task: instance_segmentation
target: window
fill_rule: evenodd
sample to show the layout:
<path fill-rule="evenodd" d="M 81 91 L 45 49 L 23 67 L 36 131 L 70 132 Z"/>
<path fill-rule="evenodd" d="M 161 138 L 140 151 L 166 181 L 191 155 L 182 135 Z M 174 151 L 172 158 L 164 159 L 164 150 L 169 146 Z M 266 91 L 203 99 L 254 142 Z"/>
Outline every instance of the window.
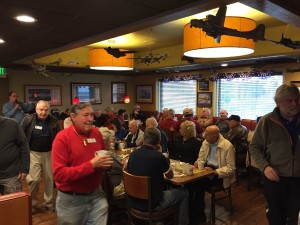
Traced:
<path fill-rule="evenodd" d="M 277 76 L 262 77 L 240 78 L 236 78 L 228 80 L 224 79 L 217 81 L 218 101 L 218 116 L 221 109 L 226 109 L 229 115 L 234 114 L 239 115 L 243 119 L 255 119 L 259 116 L 264 115 L 272 111 L 276 105 L 274 101 L 274 97 L 276 90 L 283 82 L 283 75 L 275 75 Z"/>
<path fill-rule="evenodd" d="M 161 112 L 163 108 L 170 108 L 174 109 L 177 114 L 183 113 L 182 112 L 185 107 L 186 108 L 192 108 L 195 113 L 196 111 L 196 97 L 197 91 L 196 89 L 197 85 L 197 81 L 195 80 L 191 80 L 187 81 L 172 81 L 166 82 L 160 81 L 159 111 L 160 110 Z"/>

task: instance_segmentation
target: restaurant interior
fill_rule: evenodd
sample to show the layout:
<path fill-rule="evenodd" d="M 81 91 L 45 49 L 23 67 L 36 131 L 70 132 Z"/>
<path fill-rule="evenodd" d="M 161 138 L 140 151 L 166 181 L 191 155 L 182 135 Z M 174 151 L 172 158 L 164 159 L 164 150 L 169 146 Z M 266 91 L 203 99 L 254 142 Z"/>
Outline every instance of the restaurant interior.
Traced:
<path fill-rule="evenodd" d="M 62 112 L 73 104 L 74 98 L 78 96 L 77 88 L 81 86 L 90 86 L 94 89 L 93 108 L 103 110 L 108 106 L 112 106 L 116 109 L 125 109 L 129 115 L 136 104 L 140 105 L 142 110 L 146 112 L 161 111 L 160 84 L 167 80 L 197 79 L 196 93 L 200 91 L 212 93 L 213 104 L 209 107 L 216 118 L 218 113 L 216 86 L 221 74 L 236 74 L 240 77 L 246 72 L 250 78 L 254 71 L 263 74 L 274 71 L 283 76 L 283 83 L 295 82 L 300 88 L 300 7 L 297 0 L 225 0 L 211 1 L 199 0 L 157 1 L 120 0 L 64 1 L 59 0 L 45 1 L 37 1 L 5 0 L 0 2 L 2 12 L 0 16 L 0 103 L 1 107 L 8 99 L 8 92 L 14 89 L 17 93 L 19 101 L 26 102 L 31 100 L 36 91 L 47 91 L 52 93 L 49 100 L 52 106 Z M 235 194 L 239 191 L 245 193 L 239 195 L 239 202 L 237 195 L 233 197 L 235 214 L 231 215 L 219 208 L 215 216 L 224 218 L 215 224 L 236 224 L 267 224 L 264 216 L 265 204 L 260 189 L 254 188 L 252 192 L 247 192 L 247 181 L 241 181 L 241 185 L 234 187 Z M 206 32 L 199 27 L 190 27 L 191 20 L 206 21 L 210 15 L 215 16 L 225 4 L 227 8 L 224 26 L 217 26 Z M 227 17 L 247 19 L 244 30 L 237 34 L 231 30 L 238 29 L 233 25 L 230 32 L 222 28 L 230 26 L 226 21 Z M 44 215 L 33 217 L 33 224 L 56 224 L 55 216 Z M 245 48 L 251 51 L 240 55 L 230 55 L 231 51 L 227 49 L 226 55 L 219 57 L 223 53 L 216 51 L 224 47 Z M 188 56 L 187 51 L 197 49 L 210 49 L 216 55 L 206 56 L 212 52 L 199 56 Z M 31 23 L 23 23 L 17 20 L 16 16 L 25 14 L 34 17 L 35 21 Z M 248 211 L 241 205 L 246 203 L 253 207 L 247 214 L 236 216 L 239 210 Z M 262 36 L 254 30 L 260 23 L 264 27 Z M 195 102 L 195 116 L 204 108 Z M 211 35 L 214 31 L 221 39 L 221 43 L 217 43 Z M 142 91 L 151 92 L 151 97 L 143 96 Z M 201 89 L 206 82 L 209 84 L 207 89 Z M 191 46 L 200 39 L 199 46 Z M 254 214 L 257 219 L 250 219 Z M 212 46 L 205 46 L 208 42 Z M 242 32 L 253 31 L 246 34 Z M 237 39 L 238 45 L 233 41 Z M 251 198 L 257 200 L 251 202 Z"/>

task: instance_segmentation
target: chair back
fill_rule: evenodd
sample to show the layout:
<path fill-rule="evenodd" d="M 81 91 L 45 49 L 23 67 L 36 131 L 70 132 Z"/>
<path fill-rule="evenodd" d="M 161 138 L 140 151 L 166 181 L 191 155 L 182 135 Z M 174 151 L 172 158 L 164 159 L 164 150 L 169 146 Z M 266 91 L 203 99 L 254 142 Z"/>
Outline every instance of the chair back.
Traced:
<path fill-rule="evenodd" d="M 149 211 L 151 208 L 151 194 L 150 177 L 146 176 L 139 176 L 133 175 L 125 171 L 123 171 L 123 179 L 125 192 L 128 196 L 143 200 L 148 200 L 149 203 L 150 201 L 150 208 Z"/>

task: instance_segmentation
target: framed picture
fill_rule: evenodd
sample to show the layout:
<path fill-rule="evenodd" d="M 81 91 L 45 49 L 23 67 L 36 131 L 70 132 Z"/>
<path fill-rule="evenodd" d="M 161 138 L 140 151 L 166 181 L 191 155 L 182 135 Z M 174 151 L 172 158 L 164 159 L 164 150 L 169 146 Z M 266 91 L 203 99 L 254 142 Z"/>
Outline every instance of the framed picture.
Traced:
<path fill-rule="evenodd" d="M 209 81 L 199 81 L 199 90 L 208 91 L 209 89 Z"/>
<path fill-rule="evenodd" d="M 127 94 L 127 91 L 126 82 L 112 82 L 111 85 L 111 103 L 114 104 L 120 103 L 124 103 L 124 98 Z"/>
<path fill-rule="evenodd" d="M 72 103 L 74 98 L 76 97 L 78 98 L 80 102 L 87 102 L 93 104 L 101 104 L 102 102 L 101 87 L 101 83 L 71 83 L 71 105 Z"/>
<path fill-rule="evenodd" d="M 40 100 L 44 100 L 48 102 L 52 106 L 58 106 L 62 105 L 61 90 L 61 86 L 59 85 L 51 86 L 53 85 L 24 85 L 24 93 L 25 98 L 24 100 L 26 103 L 31 102 L 35 102 Z"/>
<path fill-rule="evenodd" d="M 151 85 L 137 85 L 136 88 L 136 102 L 139 103 L 152 103 L 153 101 L 153 86 Z"/>
<path fill-rule="evenodd" d="M 197 95 L 197 106 L 200 107 L 212 107 L 212 92 L 198 92 Z"/>

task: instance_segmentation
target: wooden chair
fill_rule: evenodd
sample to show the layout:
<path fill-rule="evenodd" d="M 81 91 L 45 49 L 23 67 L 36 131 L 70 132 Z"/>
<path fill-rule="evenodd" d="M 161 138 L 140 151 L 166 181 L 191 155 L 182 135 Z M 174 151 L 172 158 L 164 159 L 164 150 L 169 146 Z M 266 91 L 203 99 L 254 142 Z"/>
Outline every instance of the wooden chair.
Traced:
<path fill-rule="evenodd" d="M 219 186 L 214 186 L 210 188 L 207 190 L 206 191 L 211 194 L 211 220 L 213 224 L 215 224 L 216 218 L 215 214 L 215 210 L 216 202 L 223 199 L 228 198 L 229 209 L 231 214 L 233 213 L 233 209 L 231 193 L 231 186 L 227 187 L 229 188 L 224 188 L 223 185 L 217 185 Z M 223 192 L 222 196 L 218 198 L 216 198 L 216 195 L 221 192 Z"/>
<path fill-rule="evenodd" d="M 169 207 L 163 210 L 157 211 L 153 211 L 152 207 L 151 196 L 151 181 L 150 177 L 146 176 L 136 176 L 129 173 L 123 170 L 123 179 L 126 196 L 127 198 L 128 224 L 133 224 L 134 220 L 142 221 L 147 223 L 147 224 L 151 225 L 158 222 L 164 222 L 164 224 L 173 224 L 178 225 L 178 207 L 177 205 Z M 129 199 L 131 197 L 138 199 L 147 201 L 148 210 L 146 212 L 135 209 L 131 206 Z"/>
<path fill-rule="evenodd" d="M 18 193 L 9 194 L 1 196 L 0 197 L 0 223 L 4 225 L 32 225 L 32 212 L 31 197 L 29 193 L 23 192 L 16 192 Z"/>

